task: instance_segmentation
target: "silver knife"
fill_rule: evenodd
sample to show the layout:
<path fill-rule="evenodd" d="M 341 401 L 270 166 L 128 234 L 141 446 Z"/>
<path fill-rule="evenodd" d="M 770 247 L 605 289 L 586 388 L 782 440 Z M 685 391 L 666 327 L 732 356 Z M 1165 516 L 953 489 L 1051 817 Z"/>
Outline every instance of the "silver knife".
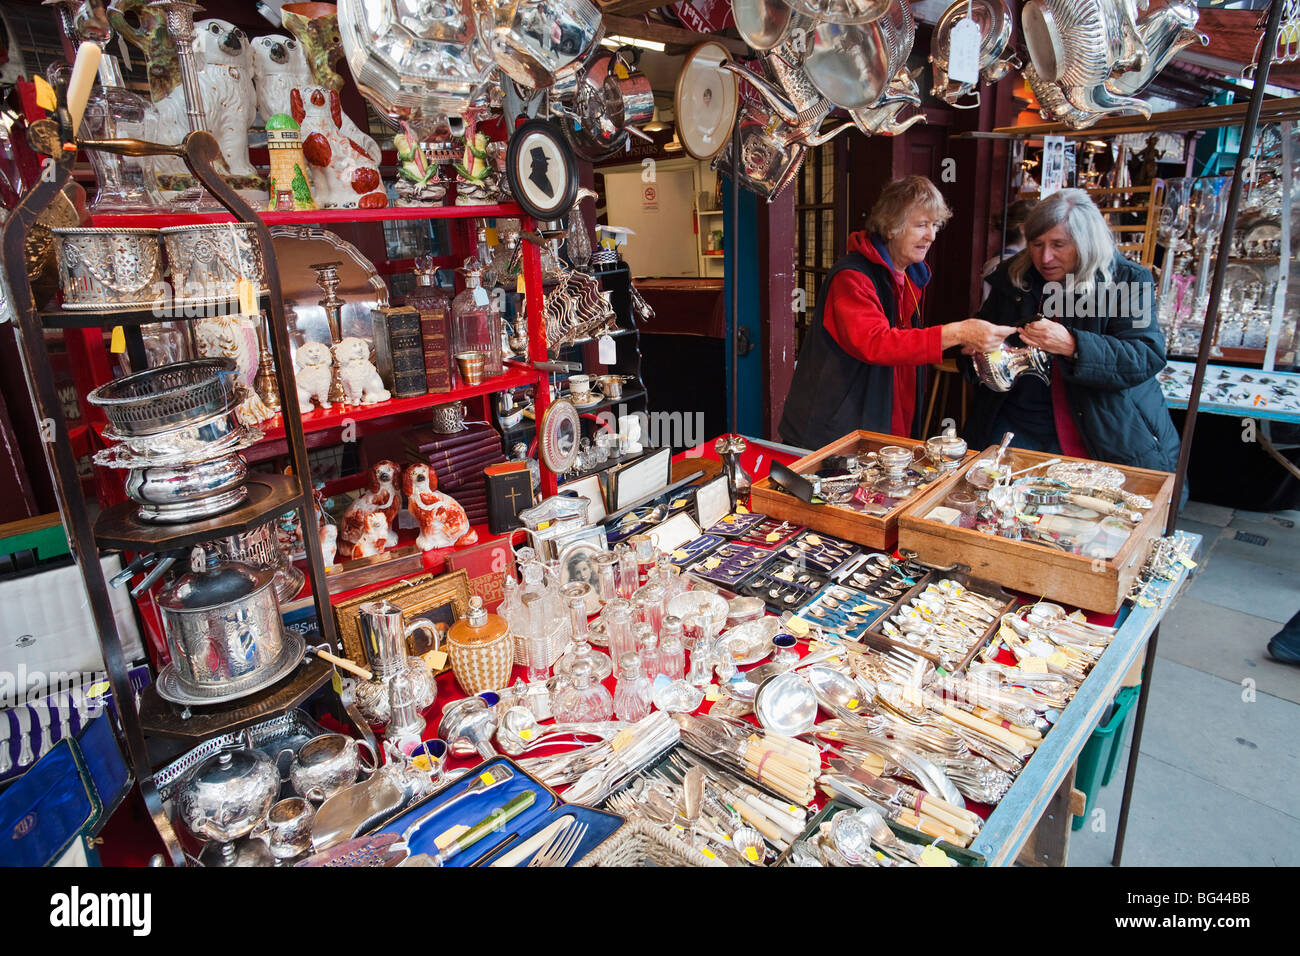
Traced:
<path fill-rule="evenodd" d="M 18 762 L 20 768 L 30 765 L 35 759 L 31 744 L 30 734 L 31 728 L 31 713 L 25 704 L 16 709 L 21 747 Z"/>
<path fill-rule="evenodd" d="M 68 738 L 72 736 L 71 723 L 71 711 L 72 707 L 71 698 L 71 692 L 68 692 L 68 696 L 63 697 L 56 701 L 52 701 L 59 715 L 60 729 L 60 738 Z"/>

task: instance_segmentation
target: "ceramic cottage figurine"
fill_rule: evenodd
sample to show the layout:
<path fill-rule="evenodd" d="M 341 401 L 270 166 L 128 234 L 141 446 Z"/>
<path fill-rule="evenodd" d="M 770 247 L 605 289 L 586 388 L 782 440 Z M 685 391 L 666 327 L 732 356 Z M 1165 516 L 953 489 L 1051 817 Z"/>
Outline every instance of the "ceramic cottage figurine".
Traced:
<path fill-rule="evenodd" d="M 300 407 L 304 413 L 311 411 L 313 401 L 323 409 L 329 409 L 331 404 L 328 398 L 333 375 L 333 355 L 329 346 L 318 342 L 306 342 L 298 348 L 295 356 L 296 382 Z"/>
<path fill-rule="evenodd" d="M 306 171 L 307 166 L 302 149 L 299 126 L 289 114 L 280 113 L 272 116 L 266 121 L 267 141 L 270 169 L 268 184 L 269 200 L 267 206 L 268 211 L 295 211 L 312 210 L 317 208 L 311 193 Z"/>
<path fill-rule="evenodd" d="M 402 506 L 402 500 L 398 485 L 402 475 L 402 467 L 394 462 L 386 460 L 377 463 L 371 468 L 367 489 L 348 508 L 343 517 L 343 537 L 350 541 L 358 541 L 363 530 L 368 527 L 368 522 L 361 521 L 363 517 L 375 512 L 383 516 L 386 528 L 385 539 L 387 547 L 395 546 L 398 540 L 396 532 L 397 518 Z"/>
<path fill-rule="evenodd" d="M 388 201 L 379 172 L 380 151 L 374 140 L 367 137 L 361 142 L 346 131 L 338 93 L 321 87 L 292 89 L 290 96 L 291 114 L 300 125 L 305 157 L 310 169 L 314 197 L 322 208 L 386 208 Z"/>
<path fill-rule="evenodd" d="M 366 340 L 354 337 L 346 337 L 333 347 L 334 357 L 339 369 L 339 376 L 344 391 L 346 403 L 352 405 L 367 405 L 389 400 L 391 396 L 375 367 L 370 360 L 370 345 Z"/>
<path fill-rule="evenodd" d="M 408 466 L 403 481 L 403 488 L 408 500 L 408 509 L 420 525 L 420 532 L 416 543 L 424 551 L 456 545 L 469 545 L 478 542 L 477 533 L 472 530 L 465 509 L 451 497 L 437 490 L 436 474 L 430 466 L 422 464 Z"/>

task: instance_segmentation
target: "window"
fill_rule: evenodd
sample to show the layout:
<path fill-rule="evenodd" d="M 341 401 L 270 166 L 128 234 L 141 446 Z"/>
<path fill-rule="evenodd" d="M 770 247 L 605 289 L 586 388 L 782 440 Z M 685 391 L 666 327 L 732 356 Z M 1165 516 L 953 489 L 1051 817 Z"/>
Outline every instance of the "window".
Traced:
<path fill-rule="evenodd" d="M 810 149 L 796 181 L 795 214 L 796 235 L 795 240 L 796 285 L 805 291 L 805 310 L 796 316 L 796 348 L 801 347 L 803 335 L 811 321 L 821 283 L 843 251 L 843 217 L 837 206 L 837 187 L 841 180 L 837 139 L 829 143 Z"/>

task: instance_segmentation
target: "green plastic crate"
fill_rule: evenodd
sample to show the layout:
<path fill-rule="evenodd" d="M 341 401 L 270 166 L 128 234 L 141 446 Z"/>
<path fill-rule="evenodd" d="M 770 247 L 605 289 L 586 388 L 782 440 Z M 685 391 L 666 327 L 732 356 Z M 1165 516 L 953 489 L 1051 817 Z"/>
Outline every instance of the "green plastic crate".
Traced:
<path fill-rule="evenodd" d="M 1094 804 L 1098 789 L 1108 785 L 1112 777 L 1127 738 L 1132 714 L 1140 689 L 1140 685 L 1121 689 L 1117 695 L 1109 719 L 1095 730 L 1078 757 L 1074 787 L 1087 795 L 1084 814 L 1073 819 L 1072 830 L 1082 829 Z"/>

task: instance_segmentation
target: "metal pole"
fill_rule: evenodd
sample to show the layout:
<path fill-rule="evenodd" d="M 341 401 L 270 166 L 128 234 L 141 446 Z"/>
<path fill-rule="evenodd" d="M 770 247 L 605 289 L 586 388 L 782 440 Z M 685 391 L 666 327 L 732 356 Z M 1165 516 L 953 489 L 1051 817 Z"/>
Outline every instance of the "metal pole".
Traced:
<path fill-rule="evenodd" d="M 738 434 L 739 371 L 738 367 L 739 351 L 738 347 L 739 325 L 739 241 L 740 237 L 739 214 L 739 201 L 740 197 L 739 178 L 741 155 L 739 110 L 733 126 L 731 146 L 732 167 L 731 174 L 731 226 L 727 244 L 731 252 L 729 273 L 730 283 L 730 312 L 729 347 L 731 374 L 728 428 L 730 434 Z"/>
<path fill-rule="evenodd" d="M 1251 98 L 1242 131 L 1243 150 L 1239 151 L 1222 230 L 1210 294 L 1182 436 L 1178 463 L 1165 533 L 1172 534 L 1176 527 L 1179 505 L 1190 459 L 1191 445 L 1210 350 L 1218 323 L 1218 313 L 1228 259 L 1226 252 L 1230 247 L 1243 185 L 1242 174 L 1255 134 L 1279 29 L 1282 7 L 1280 0 L 1272 0 L 1268 20 L 1260 50 L 1260 61 L 1254 77 Z M 1153 633 L 1147 647 L 1114 849 L 1112 865 L 1121 866 L 1125 836 L 1158 642 L 1158 627 Z"/>

